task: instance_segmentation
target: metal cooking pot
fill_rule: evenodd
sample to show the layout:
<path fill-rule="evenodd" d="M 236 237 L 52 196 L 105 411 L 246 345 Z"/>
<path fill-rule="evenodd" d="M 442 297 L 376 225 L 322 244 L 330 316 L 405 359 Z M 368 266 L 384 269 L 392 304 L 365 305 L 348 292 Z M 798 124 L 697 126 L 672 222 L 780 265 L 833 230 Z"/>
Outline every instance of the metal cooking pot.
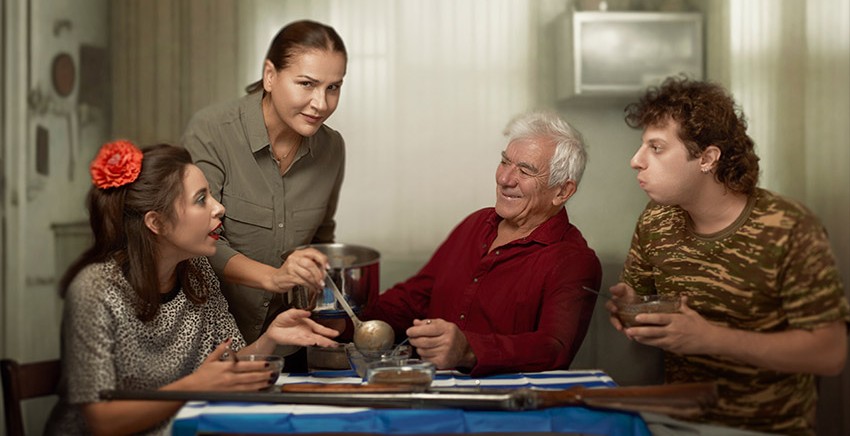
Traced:
<path fill-rule="evenodd" d="M 296 248 L 314 248 L 327 256 L 331 267 L 328 273 L 354 311 L 359 315 L 365 307 L 371 292 L 378 293 L 380 276 L 380 254 L 376 250 L 363 246 L 339 243 L 313 244 Z M 328 284 L 318 295 L 297 285 L 289 295 L 291 306 L 313 310 L 313 318 L 343 318 L 348 316 L 335 300 L 332 290 Z"/>

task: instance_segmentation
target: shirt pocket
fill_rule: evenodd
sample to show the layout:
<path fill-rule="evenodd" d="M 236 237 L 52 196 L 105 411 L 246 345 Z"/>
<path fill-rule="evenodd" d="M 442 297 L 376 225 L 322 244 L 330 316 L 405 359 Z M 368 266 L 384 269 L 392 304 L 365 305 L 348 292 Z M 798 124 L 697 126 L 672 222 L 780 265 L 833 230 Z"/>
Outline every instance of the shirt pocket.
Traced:
<path fill-rule="evenodd" d="M 222 202 L 226 209 L 223 227 L 225 231 L 225 237 L 232 248 L 251 258 L 256 259 L 263 247 L 267 247 L 273 238 L 274 210 L 270 207 L 254 203 L 238 197 L 231 196 L 224 194 Z"/>
<path fill-rule="evenodd" d="M 324 220 L 327 210 L 326 206 L 295 210 L 292 214 L 292 223 L 295 233 L 295 238 L 299 245 L 308 244 L 311 242 L 317 230 Z"/>

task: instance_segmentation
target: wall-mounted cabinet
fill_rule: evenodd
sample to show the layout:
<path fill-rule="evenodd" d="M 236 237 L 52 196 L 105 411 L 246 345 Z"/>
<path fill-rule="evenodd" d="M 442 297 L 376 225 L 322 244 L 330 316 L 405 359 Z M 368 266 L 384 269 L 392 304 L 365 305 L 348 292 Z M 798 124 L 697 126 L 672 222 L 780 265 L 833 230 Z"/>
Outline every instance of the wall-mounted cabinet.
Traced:
<path fill-rule="evenodd" d="M 703 53 L 703 17 L 697 13 L 638 12 L 572 12 L 559 16 L 557 26 L 557 92 L 559 99 L 601 96 L 625 97 L 637 95 L 648 86 L 657 84 L 666 77 L 683 73 L 694 79 L 702 79 L 704 66 Z"/>

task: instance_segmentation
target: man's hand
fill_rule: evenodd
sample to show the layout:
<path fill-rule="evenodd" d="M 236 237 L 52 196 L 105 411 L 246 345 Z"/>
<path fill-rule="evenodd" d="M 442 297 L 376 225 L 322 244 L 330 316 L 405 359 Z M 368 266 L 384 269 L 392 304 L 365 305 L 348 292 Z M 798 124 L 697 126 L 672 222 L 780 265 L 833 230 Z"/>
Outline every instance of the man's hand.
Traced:
<path fill-rule="evenodd" d="M 613 295 L 614 299 L 624 298 L 635 295 L 636 293 L 632 287 L 622 282 L 620 282 L 609 288 L 609 292 Z M 620 321 L 616 314 L 618 309 L 614 301 L 609 299 L 605 304 L 605 308 L 609 311 L 609 320 L 613 327 L 618 331 L 623 331 L 624 327 Z"/>
<path fill-rule="evenodd" d="M 723 356 L 771 370 L 792 373 L 807 373 L 826 376 L 837 376 L 845 366 L 847 355 L 847 338 L 846 323 L 841 319 L 810 329 L 792 328 L 776 332 L 758 332 L 735 329 L 712 323 L 687 306 L 687 297 L 683 296 L 680 313 L 670 314 L 638 314 L 636 322 L 657 325 L 632 327 L 624 330 L 625 334 L 638 342 L 678 354 L 706 354 Z"/>
<path fill-rule="evenodd" d="M 468 368 L 474 367 L 477 360 L 462 331 L 453 323 L 440 319 L 433 319 L 419 320 L 413 320 L 413 326 L 407 329 L 406 333 L 410 339 L 411 345 L 417 348 L 417 352 L 422 359 L 434 363 L 437 369 L 452 369 L 457 367 Z"/>
<path fill-rule="evenodd" d="M 631 327 L 623 330 L 626 335 L 636 341 L 643 344 L 657 347 L 667 351 L 679 354 L 712 354 L 716 352 L 711 349 L 713 335 L 720 327 L 710 323 L 696 312 L 687 306 L 687 296 L 683 296 L 681 304 L 680 313 L 669 314 L 657 313 L 638 314 L 635 321 L 644 325 Z"/>

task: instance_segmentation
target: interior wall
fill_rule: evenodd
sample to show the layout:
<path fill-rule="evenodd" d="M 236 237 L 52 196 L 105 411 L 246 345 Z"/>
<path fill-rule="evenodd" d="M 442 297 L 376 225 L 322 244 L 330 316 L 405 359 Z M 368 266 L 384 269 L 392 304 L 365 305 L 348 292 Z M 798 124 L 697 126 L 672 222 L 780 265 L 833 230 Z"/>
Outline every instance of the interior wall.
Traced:
<path fill-rule="evenodd" d="M 129 138 L 139 144 L 178 143 L 185 125 L 197 110 L 207 105 L 239 96 L 237 81 L 238 64 L 234 61 L 241 52 L 237 36 L 239 24 L 236 0 L 126 0 L 112 3 L 109 17 L 112 63 L 113 87 L 111 136 L 115 138 Z"/>
<path fill-rule="evenodd" d="M 108 112 L 89 99 L 91 94 L 81 92 L 83 84 L 92 79 L 81 65 L 83 57 L 108 46 L 106 30 L 106 0 L 87 0 L 84 6 L 96 12 L 84 12 L 77 1 L 53 2 L 30 0 L 28 14 L 24 3 L 24 24 L 18 28 L 27 51 L 9 53 L 23 71 L 14 86 L 20 86 L 24 93 L 8 96 L 19 111 L 24 128 L 7 142 L 10 160 L 8 192 L 10 196 L 8 213 L 16 219 L 9 222 L 8 235 L 15 235 L 9 239 L 7 249 L 10 273 L 7 283 L 9 300 L 5 320 L 9 328 L 7 354 L 25 361 L 58 357 L 58 320 L 62 313 L 55 286 L 61 271 L 56 271 L 59 260 L 55 249 L 56 225 L 78 222 L 86 219 L 83 200 L 90 184 L 87 168 L 89 160 L 104 138 Z M 73 87 L 67 96 L 60 95 L 54 86 L 53 65 L 56 56 L 64 53 L 71 57 L 74 69 Z M 39 152 L 39 135 L 43 145 Z"/>
<path fill-rule="evenodd" d="M 5 257 L 6 249 L 5 235 L 6 227 L 6 200 L 7 194 L 4 187 L 6 176 L 6 146 L 8 138 L 6 134 L 7 130 L 6 125 L 7 101 L 6 94 L 7 40 L 6 29 L 10 28 L 6 23 L 7 10 L 4 3 L 0 8 L 0 30 L 0 133 L 0 168 L 0 253 Z M 6 271 L 6 262 L 0 260 L 0 313 L 5 313 L 6 301 L 5 283 Z M 5 325 L 0 322 L 0 355 L 5 355 Z"/>
<path fill-rule="evenodd" d="M 850 296 L 850 188 L 850 1 L 837 2 L 826 0 L 809 0 L 805 7 L 805 37 L 806 45 L 804 71 L 806 76 L 805 87 L 804 117 L 805 133 L 802 147 L 805 151 L 805 196 L 807 205 L 820 217 L 829 234 L 833 249 L 843 274 L 846 295 Z M 850 434 L 850 370 L 849 361 L 841 376 L 821 379 L 820 423 L 819 434 L 833 436 Z M 794 166 L 802 166 L 798 160 Z"/>
<path fill-rule="evenodd" d="M 59 328 L 62 306 L 56 290 L 56 284 L 69 257 L 78 254 L 61 252 L 63 244 L 75 251 L 73 225 L 86 219 L 82 203 L 89 184 L 87 171 L 88 161 L 105 137 L 108 113 L 104 108 L 103 87 L 109 85 L 99 73 L 108 62 L 104 55 L 107 44 L 107 0 L 29 0 L 3 2 L 5 55 L 4 83 L 3 182 L 4 233 L 6 237 L 1 259 L 4 267 L 2 318 L 4 328 L 2 355 L 25 363 L 59 357 Z M 27 401 L 24 411 L 28 433 L 38 434 L 54 399 Z M 54 75 L 54 64 L 61 54 L 68 55 L 71 75 Z M 61 77 L 72 85 L 64 95 L 54 78 Z"/>
<path fill-rule="evenodd" d="M 850 93 L 850 3 L 825 0 L 789 0 L 778 3 L 767 0 L 725 0 L 706 2 L 706 7 L 716 18 L 709 30 L 713 55 L 709 57 L 710 77 L 727 85 L 749 119 L 749 131 L 761 159 L 761 186 L 803 202 L 820 218 L 828 233 L 845 286 L 845 295 L 850 295 L 847 285 L 850 277 L 850 195 Z M 822 435 L 842 435 L 850 429 L 850 417 L 845 413 L 850 403 L 850 373 L 848 364 L 841 376 L 822 378 L 820 382 L 819 421 L 818 433 Z"/>

